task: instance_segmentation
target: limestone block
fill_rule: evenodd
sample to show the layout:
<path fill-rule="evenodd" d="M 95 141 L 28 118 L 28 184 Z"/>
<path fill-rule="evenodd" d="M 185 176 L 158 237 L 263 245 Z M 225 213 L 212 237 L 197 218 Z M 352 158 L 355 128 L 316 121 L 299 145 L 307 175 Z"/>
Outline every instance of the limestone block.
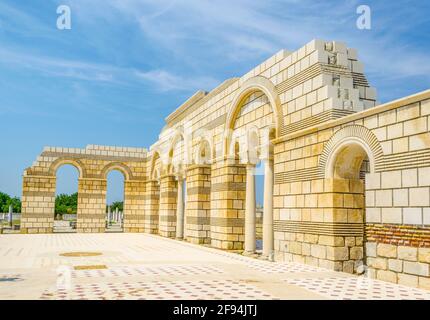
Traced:
<path fill-rule="evenodd" d="M 408 189 L 404 188 L 405 189 L 397 189 L 393 190 L 393 206 L 398 207 L 403 207 L 408 206 L 409 200 L 408 191 L 409 193 Z"/>
<path fill-rule="evenodd" d="M 426 132 L 421 134 L 415 135 L 409 137 L 409 141 L 410 151 L 412 151 L 426 149 L 430 148 L 430 133 Z"/>
<path fill-rule="evenodd" d="M 427 118 L 423 117 L 407 121 L 404 124 L 404 135 L 407 136 L 422 133 L 427 131 Z"/>
<path fill-rule="evenodd" d="M 359 260 L 359 259 L 363 259 L 363 248 L 361 247 L 354 247 L 350 249 L 350 259 Z"/>
<path fill-rule="evenodd" d="M 370 257 L 367 259 L 367 263 L 369 267 L 376 269 L 386 270 L 387 268 L 387 259 L 383 258 L 376 258 Z"/>
<path fill-rule="evenodd" d="M 385 189 L 394 188 L 399 188 L 402 186 L 402 182 L 401 171 L 390 171 L 386 172 L 382 172 L 381 175 L 381 188 Z"/>
<path fill-rule="evenodd" d="M 398 259 L 400 259 L 410 261 L 417 261 L 417 257 L 418 249 L 414 247 L 400 246 L 398 248 Z"/>
<path fill-rule="evenodd" d="M 366 255 L 369 257 L 376 257 L 377 255 L 377 243 L 375 242 L 366 242 Z"/>
<path fill-rule="evenodd" d="M 425 167 L 423 168 L 419 168 L 418 171 L 418 185 L 421 186 L 430 186 L 430 167 Z"/>
<path fill-rule="evenodd" d="M 397 272 L 402 272 L 403 268 L 403 261 L 398 259 L 389 259 L 388 262 L 388 266 L 389 270 L 391 270 Z"/>
<path fill-rule="evenodd" d="M 400 208 L 382 208 L 381 213 L 381 222 L 384 223 L 398 223 L 398 224 L 402 223 L 402 209 Z"/>
<path fill-rule="evenodd" d="M 402 187 L 414 187 L 418 186 L 418 173 L 417 169 L 405 169 L 407 170 L 402 170 Z"/>
<path fill-rule="evenodd" d="M 418 285 L 418 276 L 400 273 L 397 274 L 398 279 L 397 283 L 403 285 L 413 287 L 417 287 Z"/>
<path fill-rule="evenodd" d="M 388 244 L 380 243 L 377 246 L 377 255 L 379 256 L 391 258 L 396 258 L 397 256 L 397 246 Z"/>
<path fill-rule="evenodd" d="M 423 208 L 423 224 L 426 225 L 430 225 L 430 208 Z"/>
<path fill-rule="evenodd" d="M 422 208 L 403 208 L 403 222 L 404 224 L 408 224 L 421 225 L 422 223 Z"/>
<path fill-rule="evenodd" d="M 371 190 L 380 189 L 381 187 L 381 174 L 379 173 L 368 173 L 366 176 L 366 190 Z"/>
<path fill-rule="evenodd" d="M 430 278 L 426 277 L 419 277 L 418 283 L 418 287 L 421 288 L 428 290 L 430 290 Z"/>
<path fill-rule="evenodd" d="M 379 208 L 367 208 L 366 211 L 366 221 L 369 223 L 380 223 L 381 221 L 381 209 Z"/>
<path fill-rule="evenodd" d="M 430 188 L 426 187 L 421 187 L 417 188 L 413 188 L 409 189 L 409 205 L 412 206 L 418 206 L 429 207 L 430 205 Z"/>
<path fill-rule="evenodd" d="M 424 263 L 430 263 L 430 248 L 419 248 L 418 251 L 418 261 Z"/>
<path fill-rule="evenodd" d="M 397 109 L 397 121 L 404 121 L 419 117 L 420 113 L 420 108 L 419 103 L 417 103 L 403 107 Z"/>
<path fill-rule="evenodd" d="M 405 261 L 404 264 L 404 272 L 408 274 L 410 274 L 422 276 L 426 276 L 426 277 L 430 276 L 430 265 L 425 263 L 415 262 Z"/>
<path fill-rule="evenodd" d="M 384 190 L 376 190 L 375 195 L 375 204 L 376 206 L 385 207 L 391 207 L 393 203 L 392 194 L 392 190 L 390 189 L 386 189 Z"/>
<path fill-rule="evenodd" d="M 397 281 L 397 275 L 395 272 L 391 271 L 381 270 L 377 270 L 377 279 L 379 280 L 391 282 L 396 283 Z"/>
<path fill-rule="evenodd" d="M 342 261 L 349 260 L 349 248 L 347 247 L 327 247 L 327 259 L 337 261 Z"/>

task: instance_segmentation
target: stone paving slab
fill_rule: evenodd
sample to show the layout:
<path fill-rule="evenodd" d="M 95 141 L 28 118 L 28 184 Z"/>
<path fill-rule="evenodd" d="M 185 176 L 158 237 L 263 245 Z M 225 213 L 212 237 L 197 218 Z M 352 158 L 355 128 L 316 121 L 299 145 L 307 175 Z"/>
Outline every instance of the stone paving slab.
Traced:
<path fill-rule="evenodd" d="M 430 292 L 336 272 L 311 266 L 294 263 L 273 263 L 219 250 L 146 234 L 66 234 L 0 235 L 0 299 L 95 299 L 99 300 L 116 299 L 194 299 L 329 299 L 430 299 Z M 86 253 L 101 253 L 101 255 L 68 257 L 60 254 L 67 253 Z"/>

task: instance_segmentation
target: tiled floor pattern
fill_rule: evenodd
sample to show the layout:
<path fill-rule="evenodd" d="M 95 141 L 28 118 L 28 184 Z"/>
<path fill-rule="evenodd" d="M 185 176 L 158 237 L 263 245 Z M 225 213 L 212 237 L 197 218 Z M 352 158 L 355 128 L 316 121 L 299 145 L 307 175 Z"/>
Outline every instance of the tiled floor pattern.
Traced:
<path fill-rule="evenodd" d="M 277 299 L 418 299 L 430 299 L 430 291 L 421 290 L 331 271 L 311 266 L 294 263 L 274 263 L 160 237 L 142 234 L 52 234 L 50 235 L 0 235 L 0 298 L 51 299 Z M 58 275 L 57 271 L 59 266 L 65 266 L 71 270 L 71 285 L 69 290 L 57 288 Z M 60 252 L 93 251 L 104 253 L 97 257 L 60 257 Z M 73 266 L 93 266 L 106 265 L 107 269 L 85 270 L 73 270 Z"/>
<path fill-rule="evenodd" d="M 93 278 L 94 277 L 114 277 L 141 276 L 174 276 L 197 275 L 222 274 L 223 270 L 219 268 L 211 266 L 174 265 L 165 265 L 163 266 L 136 266 L 132 267 L 122 266 L 114 266 L 108 269 L 78 271 L 72 271 L 72 278 L 85 277 Z"/>
<path fill-rule="evenodd" d="M 59 299 L 57 300 L 80 299 L 103 300 L 116 299 L 138 300 L 153 299 L 174 299 L 187 300 L 214 299 L 218 300 L 225 299 L 229 300 L 242 299 L 258 300 L 267 299 L 275 299 L 277 298 L 253 286 L 240 281 L 222 280 L 214 280 L 210 281 L 200 280 L 201 281 L 163 282 L 144 282 L 128 283 L 124 282 L 118 283 L 97 284 L 75 285 L 69 290 L 64 289 L 60 289 L 52 291 L 45 291 L 40 298 L 44 300 Z"/>
<path fill-rule="evenodd" d="M 300 273 L 309 272 L 313 273 L 324 272 L 330 272 L 330 270 L 312 266 L 289 262 L 290 263 L 277 263 L 255 262 L 248 262 L 247 264 L 250 268 L 255 270 L 266 274 L 293 273 Z"/>
<path fill-rule="evenodd" d="M 430 300 L 430 292 L 423 290 L 397 285 L 386 282 L 371 279 L 363 277 L 330 277 L 328 278 L 311 278 L 289 279 L 283 279 L 286 283 L 302 287 L 312 292 L 337 300 Z"/>

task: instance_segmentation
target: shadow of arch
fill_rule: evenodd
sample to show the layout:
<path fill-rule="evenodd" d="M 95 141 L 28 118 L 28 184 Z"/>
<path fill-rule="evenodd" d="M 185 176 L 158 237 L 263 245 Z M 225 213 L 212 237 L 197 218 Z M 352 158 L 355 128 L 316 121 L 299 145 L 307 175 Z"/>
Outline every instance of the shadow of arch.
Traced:
<path fill-rule="evenodd" d="M 107 179 L 107 176 L 110 171 L 115 170 L 120 171 L 124 176 L 125 180 L 132 180 L 133 178 L 132 172 L 131 172 L 130 168 L 122 163 L 118 162 L 113 162 L 115 163 L 111 163 L 107 164 L 103 169 L 102 168 L 101 175 L 103 179 Z"/>
<path fill-rule="evenodd" d="M 78 170 L 79 174 L 79 178 L 85 178 L 86 176 L 86 172 L 85 165 L 78 159 L 62 158 L 60 158 L 56 160 L 50 165 L 49 172 L 50 176 L 56 176 L 56 173 L 59 168 L 60 167 L 64 165 L 71 165 L 75 167 Z"/>

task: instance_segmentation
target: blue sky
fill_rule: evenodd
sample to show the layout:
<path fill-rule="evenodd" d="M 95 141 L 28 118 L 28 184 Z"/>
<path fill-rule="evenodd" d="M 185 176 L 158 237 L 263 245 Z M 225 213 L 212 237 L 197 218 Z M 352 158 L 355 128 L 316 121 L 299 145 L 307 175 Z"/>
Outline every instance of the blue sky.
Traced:
<path fill-rule="evenodd" d="M 179 0 L 30 0 L 20 1 L 0 0 L 0 114 L 2 130 L 2 151 L 0 159 L 0 191 L 20 196 L 21 175 L 46 145 L 53 146 L 84 147 L 88 144 L 98 144 L 149 147 L 156 139 L 166 116 L 198 89 L 209 90 L 227 78 L 241 75 L 282 48 L 294 50 L 315 38 L 345 41 L 349 47 L 357 48 L 371 84 L 377 88 L 379 100 L 384 102 L 430 88 L 430 1 L 397 1 L 393 3 L 385 1 L 345 1 L 273 0 L 269 1 Z M 372 30 L 358 30 L 356 26 L 356 7 L 361 4 L 368 4 L 372 11 Z M 69 5 L 72 12 L 72 30 L 61 30 L 56 29 L 57 8 L 61 4 Z M 76 179 L 72 170 L 65 168 L 59 178 L 60 191 L 71 192 L 76 190 Z M 108 198 L 113 201 L 121 197 L 122 187 L 113 186 Z M 120 185 L 121 176 L 115 175 L 112 179 L 114 185 Z"/>

